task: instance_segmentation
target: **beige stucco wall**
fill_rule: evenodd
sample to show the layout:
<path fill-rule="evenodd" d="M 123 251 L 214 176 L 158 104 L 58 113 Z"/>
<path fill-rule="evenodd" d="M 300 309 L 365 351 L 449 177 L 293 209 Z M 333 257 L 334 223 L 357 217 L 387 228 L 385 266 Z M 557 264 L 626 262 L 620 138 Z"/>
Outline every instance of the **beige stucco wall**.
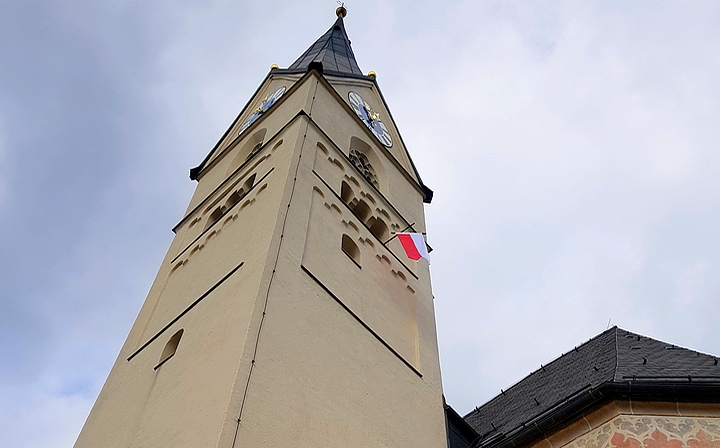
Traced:
<path fill-rule="evenodd" d="M 533 446 L 539 448 L 691 448 L 720 447 L 720 404 L 666 403 L 619 401 L 614 401 L 587 415 L 551 435 Z"/>
<path fill-rule="evenodd" d="M 257 298 L 262 292 L 263 279 L 267 277 L 266 260 L 275 235 L 280 210 L 277 205 L 284 194 L 286 180 L 299 130 L 299 122 L 288 127 L 259 154 L 224 185 L 197 201 L 201 205 L 176 229 L 177 233 L 147 298 L 75 446 L 214 446 L 226 423 L 228 407 L 240 372 L 247 369 L 246 350 L 248 330 L 258 318 Z M 223 202 L 241 182 L 253 173 L 259 182 L 216 223 L 208 227 L 211 204 Z M 162 351 L 169 338 L 182 327 L 184 332 L 175 356 L 156 369 Z M 202 188 L 196 194 L 205 194 Z"/>
<path fill-rule="evenodd" d="M 136 321 L 78 439 L 76 447 L 283 446 L 443 447 L 446 443 L 432 294 L 427 263 L 408 261 L 396 240 L 385 246 L 339 197 L 343 180 L 353 185 L 353 194 L 373 204 L 372 213 L 395 231 L 414 221 L 417 231 L 424 231 L 422 194 L 405 169 L 376 143 L 328 83 L 312 73 L 290 87 L 281 101 L 239 137 L 228 133 L 201 176 L 185 216 L 175 228 L 176 235 Z M 366 141 L 387 178 L 381 190 L 374 190 L 346 158 L 353 135 Z M 348 233 L 362 250 L 361 268 L 341 250 L 341 235 Z M 184 331 L 175 355 L 157 367 L 166 344 L 179 329 Z M 248 159 L 248 144 L 260 130 L 265 130 L 260 150 Z M 260 94 L 275 88 L 275 83 L 289 80 L 270 78 Z M 230 198 L 242 191 L 242 199 L 234 204 Z M 254 175 L 253 188 L 245 188 Z"/>
<path fill-rule="evenodd" d="M 332 121 L 334 132 L 342 134 L 345 143 L 334 142 L 321 125 L 303 117 L 307 124 L 298 162 L 297 176 L 291 189 L 290 205 L 274 280 L 270 290 L 266 318 L 259 341 L 258 354 L 237 439 L 239 446 L 252 446 L 262 440 L 267 446 L 333 446 L 441 447 L 446 443 L 432 299 L 427 263 L 416 266 L 414 274 L 400 263 L 400 246 L 383 246 L 339 198 L 341 181 L 352 175 L 362 187 L 355 184 L 356 194 L 373 194 L 375 201 L 374 213 L 382 214 L 391 226 L 396 219 L 398 227 L 404 220 L 390 206 L 388 199 L 370 187 L 345 158 L 351 134 L 365 137 L 360 123 L 350 119 L 343 130 L 341 120 Z M 328 88 L 318 79 L 318 87 L 314 92 L 315 102 L 307 112 L 314 121 L 320 107 L 328 117 L 342 115 L 347 110 L 336 98 L 320 94 Z M 397 201 L 407 201 L 418 219 L 422 219 L 422 197 L 416 189 L 393 191 L 386 192 Z M 362 251 L 361 269 L 340 250 L 342 233 L 351 234 Z M 415 287 L 414 294 L 407 288 L 408 283 Z"/>

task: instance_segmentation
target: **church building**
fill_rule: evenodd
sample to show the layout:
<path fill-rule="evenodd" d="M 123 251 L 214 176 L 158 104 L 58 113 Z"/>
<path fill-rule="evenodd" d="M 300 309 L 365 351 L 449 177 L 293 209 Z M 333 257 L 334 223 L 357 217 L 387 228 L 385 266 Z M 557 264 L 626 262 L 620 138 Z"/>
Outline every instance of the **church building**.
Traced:
<path fill-rule="evenodd" d="M 657 341 L 614 327 L 561 356 L 462 418 L 443 398 L 423 205 L 431 202 L 434 192 L 423 183 L 380 90 L 375 74 L 360 71 L 344 27 L 345 7 L 339 7 L 332 27 L 287 68 L 273 66 L 243 109 L 190 176 L 198 184 L 185 213 L 173 229 L 174 238 L 138 316 L 74 446 L 79 447 L 381 447 L 584 448 L 720 447 L 720 369 L 717 358 Z"/>
<path fill-rule="evenodd" d="M 461 419 L 449 412 L 451 447 L 509 448 L 514 447 L 557 448 L 720 448 L 720 367 L 718 358 L 633 333 L 616 327 L 612 327 L 533 372 Z"/>

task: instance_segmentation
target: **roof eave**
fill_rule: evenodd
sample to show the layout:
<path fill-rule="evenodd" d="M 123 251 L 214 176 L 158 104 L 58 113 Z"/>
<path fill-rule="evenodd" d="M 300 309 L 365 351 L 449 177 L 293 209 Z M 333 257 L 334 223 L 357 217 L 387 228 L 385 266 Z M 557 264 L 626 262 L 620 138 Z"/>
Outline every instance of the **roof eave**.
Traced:
<path fill-rule="evenodd" d="M 473 442 L 477 441 L 479 438 L 479 436 L 473 427 L 449 405 L 445 402 L 444 407 L 446 414 L 446 418 L 451 419 L 457 424 L 458 428 L 462 431 L 465 436 Z"/>
<path fill-rule="evenodd" d="M 194 167 L 191 167 L 189 174 L 190 180 L 197 181 L 201 173 L 225 139 L 245 112 L 261 89 L 266 83 L 274 72 L 275 70 L 271 69 L 257 88 L 245 105 L 237 115 L 231 124 L 206 156 L 201 163 Z"/>
<path fill-rule="evenodd" d="M 675 402 L 720 403 L 720 378 L 709 381 L 659 381 L 609 381 L 591 389 L 587 389 L 506 433 L 487 434 L 473 446 L 485 448 L 511 448 L 528 445 L 543 438 L 549 433 L 561 426 L 570 423 L 586 411 L 595 409 L 613 400 L 627 399 L 656 402 L 666 401 Z"/>
<path fill-rule="evenodd" d="M 303 74 L 314 69 L 324 75 L 357 79 L 368 81 L 372 81 L 375 79 L 370 76 L 360 74 L 356 74 L 325 69 L 318 66 L 323 64 L 315 63 L 312 67 L 291 69 L 292 68 L 276 68 L 271 71 L 272 74 Z"/>

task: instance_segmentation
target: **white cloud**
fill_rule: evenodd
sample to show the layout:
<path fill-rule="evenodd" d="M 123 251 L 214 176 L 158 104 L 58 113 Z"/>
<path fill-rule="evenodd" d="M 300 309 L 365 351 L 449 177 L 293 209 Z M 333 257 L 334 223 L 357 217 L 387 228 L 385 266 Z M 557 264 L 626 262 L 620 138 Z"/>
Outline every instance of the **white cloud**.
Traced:
<path fill-rule="evenodd" d="M 0 388 L 0 396 L 4 402 L 14 404 L 13 408 L 0 407 L 0 445 L 5 446 L 32 448 L 69 447 L 73 445 L 93 401 L 93 397 L 84 397 L 74 394 L 68 394 L 63 392 L 57 378 L 45 377 L 21 387 L 16 387 L 11 390 L 7 388 Z"/>
<path fill-rule="evenodd" d="M 457 5 L 441 39 L 448 51 L 433 55 L 433 62 L 404 59 L 400 65 L 430 75 L 414 78 L 390 106 L 409 124 L 401 128 L 425 180 L 436 190 L 435 202 L 428 209 L 430 240 L 435 248 L 433 272 L 446 393 L 450 402 L 464 412 L 563 351 L 603 330 L 608 321 L 683 345 L 699 340 L 675 329 L 690 319 L 700 323 L 691 332 L 705 335 L 713 324 L 703 319 L 709 309 L 687 306 L 680 317 L 674 313 L 674 298 L 667 297 L 669 308 L 655 295 L 674 288 L 673 277 L 686 302 L 692 291 L 718 291 L 707 283 L 713 275 L 673 264 L 674 257 L 688 257 L 689 266 L 714 267 L 698 254 L 708 242 L 692 241 L 693 229 L 682 225 L 716 221 L 720 213 L 717 144 L 720 139 L 720 107 L 707 98 L 720 99 L 712 74 L 720 74 L 720 51 L 706 44 L 719 38 L 701 9 L 682 7 L 646 8 L 568 3 L 504 5 L 494 8 L 467 2 Z M 421 41 L 417 46 L 433 50 L 433 42 Z M 469 369 L 474 369 L 476 382 L 470 381 Z M 474 355 L 484 361 L 466 361 Z M 708 343 L 706 350 L 720 350 Z"/>

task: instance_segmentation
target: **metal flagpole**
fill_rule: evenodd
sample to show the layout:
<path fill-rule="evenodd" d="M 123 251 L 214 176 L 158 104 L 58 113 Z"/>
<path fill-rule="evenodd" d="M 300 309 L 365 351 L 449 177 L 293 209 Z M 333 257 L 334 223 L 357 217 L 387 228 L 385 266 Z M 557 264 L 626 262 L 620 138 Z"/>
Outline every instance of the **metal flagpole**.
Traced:
<path fill-rule="evenodd" d="M 413 222 L 399 232 L 395 232 L 393 236 L 382 244 L 385 245 L 388 243 L 397 236 L 398 233 L 402 233 L 409 229 L 411 229 L 415 223 L 416 222 Z"/>

